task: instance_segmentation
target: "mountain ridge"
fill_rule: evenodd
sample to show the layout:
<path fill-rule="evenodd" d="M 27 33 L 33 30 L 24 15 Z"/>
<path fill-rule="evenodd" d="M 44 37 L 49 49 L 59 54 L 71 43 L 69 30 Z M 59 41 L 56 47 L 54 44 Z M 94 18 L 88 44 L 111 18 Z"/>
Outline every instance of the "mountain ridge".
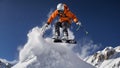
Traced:
<path fill-rule="evenodd" d="M 95 54 L 88 57 L 84 59 L 85 61 L 93 65 L 94 66 L 96 66 L 98 68 L 119 68 L 120 66 L 120 46 L 118 46 L 114 48 L 112 47 L 107 47 L 101 51 L 96 52 Z"/>
<path fill-rule="evenodd" d="M 4 59 L 0 59 L 0 68 L 10 68 L 14 65 L 12 64 L 6 60 Z"/>

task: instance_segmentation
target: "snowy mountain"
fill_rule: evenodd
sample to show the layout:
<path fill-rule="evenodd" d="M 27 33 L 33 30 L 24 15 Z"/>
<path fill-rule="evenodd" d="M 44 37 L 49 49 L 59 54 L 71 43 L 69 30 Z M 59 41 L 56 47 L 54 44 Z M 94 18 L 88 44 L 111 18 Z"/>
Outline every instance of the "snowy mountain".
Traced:
<path fill-rule="evenodd" d="M 89 64 L 82 60 L 72 51 L 72 47 L 76 46 L 74 44 L 60 43 L 53 43 L 51 38 L 47 37 L 48 38 L 43 38 L 43 35 L 41 31 L 41 28 L 37 27 L 34 28 L 29 32 L 27 36 L 28 36 L 28 40 L 26 44 L 24 46 L 20 51 L 19 56 L 19 62 L 11 68 L 95 68 L 95 67 Z M 72 34 L 72 32 L 70 36 L 74 36 Z"/>
<path fill-rule="evenodd" d="M 13 65 L 9 63 L 9 62 L 4 59 L 0 59 L 0 68 L 11 68 Z"/>
<path fill-rule="evenodd" d="M 120 46 L 114 48 L 112 47 L 106 47 L 104 50 L 100 51 L 99 51 L 93 55 L 86 58 L 85 61 L 86 61 L 91 64 L 97 67 L 98 68 L 120 68 Z"/>

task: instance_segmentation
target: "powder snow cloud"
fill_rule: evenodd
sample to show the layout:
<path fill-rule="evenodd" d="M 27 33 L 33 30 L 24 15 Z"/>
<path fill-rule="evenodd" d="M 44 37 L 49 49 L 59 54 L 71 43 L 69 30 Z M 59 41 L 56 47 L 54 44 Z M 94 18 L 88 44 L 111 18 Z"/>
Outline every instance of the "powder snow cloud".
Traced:
<path fill-rule="evenodd" d="M 73 44 L 61 43 L 53 43 L 51 38 L 47 37 L 48 38 L 43 38 L 43 33 L 41 32 L 41 28 L 37 27 L 34 27 L 32 30 L 31 29 L 27 35 L 28 36 L 28 40 L 27 42 L 21 50 L 19 54 L 19 62 L 14 66 L 12 67 L 15 68 L 81 68 L 79 67 L 84 68 L 95 68 L 89 64 L 88 64 L 82 60 L 72 51 L 72 47 L 74 46 Z"/>

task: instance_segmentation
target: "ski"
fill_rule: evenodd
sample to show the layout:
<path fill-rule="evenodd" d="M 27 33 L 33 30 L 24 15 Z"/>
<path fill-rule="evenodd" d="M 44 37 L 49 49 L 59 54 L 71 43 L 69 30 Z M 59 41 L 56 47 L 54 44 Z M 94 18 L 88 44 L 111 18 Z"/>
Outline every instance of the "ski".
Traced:
<path fill-rule="evenodd" d="M 54 39 L 53 42 L 56 43 L 66 43 L 73 44 L 77 44 L 77 42 L 73 39 L 64 40 L 62 39 Z"/>

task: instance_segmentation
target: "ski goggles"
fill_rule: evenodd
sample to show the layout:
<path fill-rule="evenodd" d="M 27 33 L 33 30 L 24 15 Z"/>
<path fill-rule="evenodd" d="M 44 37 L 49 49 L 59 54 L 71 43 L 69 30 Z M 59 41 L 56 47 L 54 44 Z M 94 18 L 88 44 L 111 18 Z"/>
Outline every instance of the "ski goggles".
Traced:
<path fill-rule="evenodd" d="M 62 14 L 63 12 L 64 14 L 64 10 L 58 10 L 58 13 Z"/>

